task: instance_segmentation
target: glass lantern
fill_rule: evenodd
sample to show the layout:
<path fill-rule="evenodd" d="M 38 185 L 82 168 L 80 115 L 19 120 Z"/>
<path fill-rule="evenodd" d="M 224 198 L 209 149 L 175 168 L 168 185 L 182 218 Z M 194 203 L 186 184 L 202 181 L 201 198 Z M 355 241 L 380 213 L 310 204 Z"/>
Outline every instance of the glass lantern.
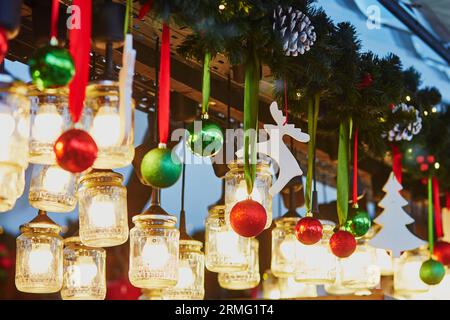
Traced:
<path fill-rule="evenodd" d="M 376 252 L 376 264 L 380 267 L 381 275 L 384 276 L 389 276 L 393 275 L 394 271 L 394 261 L 392 256 L 387 250 L 379 248 L 375 248 Z"/>
<path fill-rule="evenodd" d="M 32 293 L 52 293 L 60 290 L 63 282 L 63 239 L 58 235 L 61 231 L 61 227 L 56 224 L 48 217 L 44 211 L 39 211 L 38 216 L 28 223 L 20 227 L 21 234 L 16 240 L 16 266 L 15 283 L 18 290 L 23 292 Z"/>
<path fill-rule="evenodd" d="M 69 105 L 68 97 L 69 91 L 67 87 L 61 88 L 50 88 L 42 91 L 31 85 L 29 95 L 31 102 L 31 131 L 29 145 L 29 154 L 31 163 L 52 165 L 50 164 L 56 164 L 53 148 L 54 143 L 63 132 L 71 128 L 73 124 L 71 118 L 68 105 Z M 76 125 L 78 128 L 86 130 L 89 126 L 92 120 L 92 116 L 88 109 L 84 108 L 80 119 Z"/>
<path fill-rule="evenodd" d="M 299 282 L 314 284 L 327 284 L 334 283 L 336 278 L 337 258 L 332 253 L 329 247 L 329 241 L 333 233 L 334 223 L 326 221 L 322 221 L 323 229 L 323 235 L 322 240 L 315 244 L 311 245 L 304 245 L 299 242 L 296 253 L 296 261 L 295 280 Z"/>
<path fill-rule="evenodd" d="M 163 210 L 159 205 L 159 197 L 152 196 L 152 204 L 148 210 L 132 218 L 135 225 L 130 232 L 130 251 L 129 278 L 132 285 L 139 288 L 154 289 L 174 287 L 177 284 L 178 278 L 179 242 L 179 232 L 175 226 L 177 219 Z"/>
<path fill-rule="evenodd" d="M 26 86 L 19 82 L 14 82 L 10 75 L 0 74 L 0 176 L 0 212 L 8 211 L 14 206 L 17 198 L 23 193 L 21 179 L 23 172 L 28 167 L 28 145 L 29 133 L 30 111 L 30 102 L 27 96 L 27 90 Z"/>
<path fill-rule="evenodd" d="M 271 270 L 274 275 L 280 278 L 292 277 L 295 275 L 296 255 L 297 248 L 300 244 L 295 235 L 295 224 L 299 221 L 300 217 L 283 217 L 275 221 L 276 226 L 272 231 L 272 243 L 271 266 Z"/>
<path fill-rule="evenodd" d="M 279 283 L 281 300 L 282 299 L 308 298 L 313 298 L 318 296 L 318 294 L 316 286 L 312 284 L 301 283 L 296 281 L 294 277 L 290 277 L 286 278 L 279 278 Z"/>
<path fill-rule="evenodd" d="M 96 142 L 98 149 L 98 154 L 97 159 L 94 164 L 94 168 L 110 169 L 122 167 L 129 165 L 132 161 L 134 157 L 134 103 L 130 106 L 120 107 L 119 90 L 119 86 L 118 82 L 107 80 L 100 80 L 87 85 L 85 107 L 93 112 L 93 120 L 89 132 Z"/>
<path fill-rule="evenodd" d="M 380 268 L 377 264 L 375 248 L 372 247 L 367 244 L 367 239 L 359 239 L 354 253 L 350 257 L 338 259 L 338 263 L 340 264 L 341 278 L 341 282 L 343 286 L 354 289 L 372 289 L 379 285 L 381 275 Z"/>
<path fill-rule="evenodd" d="M 244 166 L 242 161 L 235 161 L 229 165 L 230 170 L 226 174 L 224 178 L 225 180 L 225 215 L 226 223 L 230 226 L 230 211 L 237 202 L 247 199 L 248 195 L 244 174 Z M 269 170 L 269 166 L 267 163 L 259 162 L 256 166 L 256 175 L 254 183 L 254 187 L 251 196 L 252 200 L 259 202 L 266 209 L 267 219 L 265 229 L 268 229 L 272 223 L 272 197 L 269 192 L 272 182 L 272 176 Z"/>
<path fill-rule="evenodd" d="M 69 212 L 75 209 L 77 200 L 76 195 L 76 190 L 77 176 L 68 171 L 64 170 L 56 165 L 39 165 L 35 164 L 33 167 L 29 195 L 29 203 L 34 207 L 38 209 L 54 212 Z"/>
<path fill-rule="evenodd" d="M 243 271 L 247 269 L 250 263 L 250 256 L 251 238 L 242 237 L 233 231 L 230 226 L 225 223 L 225 206 L 221 205 L 217 205 L 210 209 L 205 225 L 205 262 L 207 270 L 214 272 L 226 272 Z"/>
<path fill-rule="evenodd" d="M 78 236 L 66 238 L 65 243 L 63 264 L 64 268 L 63 286 L 61 290 L 61 296 L 63 300 L 103 300 L 106 295 L 106 278 L 105 274 L 106 252 L 103 248 L 88 247 L 82 244 Z"/>
<path fill-rule="evenodd" d="M 128 237 L 127 189 L 122 185 L 123 179 L 122 175 L 111 170 L 105 170 L 95 169 L 80 178 L 78 191 L 79 209 L 80 239 L 86 245 L 96 247 L 108 247 L 122 244 L 127 241 Z"/>
<path fill-rule="evenodd" d="M 395 260 L 394 267 L 394 291 L 395 295 L 408 297 L 427 292 L 429 290 L 430 286 L 424 283 L 420 278 L 420 269 L 423 262 L 429 259 L 429 252 L 425 246 L 415 250 L 404 252 L 399 258 Z"/>
<path fill-rule="evenodd" d="M 219 273 L 218 278 L 219 285 L 223 288 L 230 290 L 243 290 L 250 289 L 255 287 L 259 285 L 260 280 L 259 265 L 259 243 L 255 238 L 251 238 L 251 242 L 250 261 L 249 267 L 244 271 L 240 271 L 225 273 Z"/>
<path fill-rule="evenodd" d="M 201 250 L 203 245 L 200 241 L 192 240 L 186 240 L 180 240 L 178 274 L 178 281 L 175 287 L 164 289 L 162 294 L 164 300 L 202 300 L 204 297 L 204 255 Z"/>

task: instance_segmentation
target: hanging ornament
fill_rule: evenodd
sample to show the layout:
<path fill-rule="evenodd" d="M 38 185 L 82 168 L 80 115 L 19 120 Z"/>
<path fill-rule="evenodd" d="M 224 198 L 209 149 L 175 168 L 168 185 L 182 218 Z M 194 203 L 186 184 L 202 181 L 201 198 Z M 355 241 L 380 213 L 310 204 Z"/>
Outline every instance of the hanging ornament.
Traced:
<path fill-rule="evenodd" d="M 211 157 L 217 154 L 221 149 L 223 145 L 224 139 L 222 131 L 219 125 L 214 122 L 208 118 L 208 114 L 203 114 L 201 122 L 197 121 L 192 122 L 189 126 L 188 129 L 189 136 L 188 137 L 187 142 L 192 153 L 198 156 L 203 157 Z"/>
<path fill-rule="evenodd" d="M 433 255 L 436 259 L 438 261 L 447 266 L 449 266 L 450 264 L 450 243 L 443 241 L 437 241 L 434 247 Z"/>
<path fill-rule="evenodd" d="M 170 27 L 164 22 L 162 32 L 162 38 L 160 58 L 159 83 L 158 106 L 158 119 L 159 141 L 158 147 L 151 150 L 143 157 L 140 168 L 141 174 L 145 182 L 150 185 L 157 188 L 166 188 L 171 186 L 176 183 L 180 176 L 182 167 L 181 162 L 177 155 L 169 149 L 166 148 L 169 134 L 170 95 Z"/>
<path fill-rule="evenodd" d="M 371 86 L 373 82 L 373 78 L 371 74 L 369 73 L 365 73 L 362 78 L 360 82 L 356 86 L 359 90 L 367 88 Z"/>
<path fill-rule="evenodd" d="M 429 285 L 436 285 L 440 283 L 444 277 L 446 273 L 444 265 L 440 262 L 432 259 L 430 259 L 422 263 L 420 270 L 420 277 L 422 281 Z"/>
<path fill-rule="evenodd" d="M 316 40 L 316 34 L 309 18 L 299 10 L 295 10 L 291 7 L 285 8 L 279 6 L 274 10 L 273 19 L 274 19 L 273 26 L 273 30 L 277 32 L 281 39 L 284 52 L 286 56 L 296 56 L 299 54 L 303 54 L 309 50 Z"/>
<path fill-rule="evenodd" d="M 78 129 L 70 129 L 62 134 L 56 141 L 54 145 L 54 151 L 58 165 L 64 169 L 73 173 L 79 173 L 91 167 L 97 158 L 98 147 L 92 137 L 85 131 Z"/>
<path fill-rule="evenodd" d="M 419 110 L 412 106 L 408 105 L 404 103 L 400 103 L 392 108 L 392 113 L 401 112 L 410 113 L 415 115 L 415 120 L 403 126 L 398 123 L 394 125 L 394 126 L 388 133 L 384 135 L 390 142 L 397 141 L 411 141 L 413 137 L 421 131 L 422 127 L 422 120 Z"/>
<path fill-rule="evenodd" d="M 50 44 L 46 46 L 37 49 L 35 53 L 28 62 L 30 75 L 34 84 L 41 90 L 48 88 L 56 88 L 66 86 L 71 81 L 75 74 L 75 68 L 74 61 L 70 52 L 65 48 L 58 46 L 57 33 L 57 29 L 59 10 L 59 0 L 52 0 L 51 25 Z"/>
<path fill-rule="evenodd" d="M 336 256 L 340 258 L 344 258 L 348 257 L 352 255 L 356 248 L 356 241 L 354 236 L 350 232 L 342 230 L 340 230 L 333 234 L 333 235 L 330 239 L 330 246 L 332 253 Z"/>
<path fill-rule="evenodd" d="M 207 51 L 204 58 L 202 92 L 202 113 L 200 125 L 198 121 L 194 121 L 188 128 L 189 137 L 188 138 L 188 144 L 192 152 L 198 156 L 205 157 L 211 157 L 217 154 L 221 149 L 223 145 L 224 139 L 222 131 L 219 125 L 209 119 L 208 113 L 210 96 L 210 71 L 211 53 Z"/>
<path fill-rule="evenodd" d="M 8 48 L 9 48 L 7 35 L 5 31 L 0 26 L 0 64 L 2 63 L 8 52 Z"/>
<path fill-rule="evenodd" d="M 316 243 L 322 239 L 323 230 L 322 223 L 318 219 L 311 217 L 304 217 L 298 221 L 295 227 L 296 236 L 298 240 L 302 243 L 306 245 L 311 245 Z"/>
<path fill-rule="evenodd" d="M 384 227 L 368 242 L 372 246 L 378 248 L 392 251 L 394 257 L 399 257 L 401 252 L 415 249 L 427 243 L 418 238 L 407 229 L 406 225 L 415 222 L 403 209 L 408 203 L 401 195 L 399 191 L 402 190 L 402 187 L 395 177 L 392 171 L 383 189 L 386 194 L 378 205 L 385 209 L 374 221 Z"/>
<path fill-rule="evenodd" d="M 351 217 L 346 221 L 346 223 L 343 229 L 349 232 L 356 237 L 361 237 L 365 235 L 369 230 L 371 226 L 371 220 L 369 215 L 366 211 L 353 207 L 351 211 L 355 212 L 349 216 Z"/>
<path fill-rule="evenodd" d="M 141 173 L 145 181 L 150 185 L 157 188 L 166 188 L 171 186 L 176 183 L 180 176 L 182 166 L 181 161 L 176 154 L 169 149 L 160 147 L 150 150 L 144 157 L 141 164 Z"/>
<path fill-rule="evenodd" d="M 235 204 L 231 211 L 230 216 L 230 222 L 233 230 L 238 234 L 244 237 L 254 237 L 260 234 L 264 230 L 267 220 L 267 216 L 265 208 L 259 203 L 255 201 L 250 199 L 246 199 Z"/>

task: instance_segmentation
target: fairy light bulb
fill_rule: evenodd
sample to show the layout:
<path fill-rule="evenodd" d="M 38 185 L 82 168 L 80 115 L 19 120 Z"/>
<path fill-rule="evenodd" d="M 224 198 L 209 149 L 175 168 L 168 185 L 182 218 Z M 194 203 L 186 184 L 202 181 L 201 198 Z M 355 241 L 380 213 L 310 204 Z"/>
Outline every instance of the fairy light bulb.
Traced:
<path fill-rule="evenodd" d="M 170 257 L 168 249 L 165 243 L 156 242 L 149 239 L 145 244 L 142 253 L 142 260 L 145 265 L 152 269 L 160 269 L 164 267 L 168 261 Z"/>
<path fill-rule="evenodd" d="M 178 271 L 178 281 L 176 287 L 175 285 L 175 289 L 182 289 L 191 287 L 194 283 L 195 279 L 194 274 L 192 269 L 187 262 L 188 261 L 183 261 L 187 263 L 183 263 L 179 268 Z"/>
<path fill-rule="evenodd" d="M 289 261 L 294 261 L 295 259 L 295 252 L 297 249 L 298 241 L 295 237 L 294 235 L 288 235 L 282 242 L 280 245 L 280 250 L 281 254 L 284 258 L 285 259 Z"/>
<path fill-rule="evenodd" d="M 88 214 L 90 223 L 96 227 L 105 228 L 109 228 L 113 227 L 116 223 L 115 207 L 113 202 L 109 199 L 105 199 L 101 197 L 95 197 L 92 201 L 88 210 Z"/>
<path fill-rule="evenodd" d="M 115 145 L 119 143 L 121 122 L 120 117 L 118 113 L 114 112 L 114 108 L 104 106 L 106 107 L 100 107 L 95 116 L 93 122 L 93 126 L 91 132 L 91 134 L 99 147 L 110 147 Z"/>
<path fill-rule="evenodd" d="M 56 166 L 51 166 L 46 170 L 43 180 L 43 188 L 48 191 L 57 193 L 64 191 L 67 187 L 71 180 L 71 176 L 70 172 L 64 170 Z"/>
<path fill-rule="evenodd" d="M 77 263 L 70 267 L 71 268 L 72 278 L 76 286 L 90 286 L 93 281 L 97 275 L 98 271 L 97 267 L 92 257 L 88 256 L 82 256 L 78 258 Z"/>
<path fill-rule="evenodd" d="M 29 254 L 28 263 L 29 269 L 32 274 L 43 274 L 47 273 L 50 269 L 53 261 L 53 254 L 50 248 L 50 244 L 37 244 L 32 250 Z"/>
<path fill-rule="evenodd" d="M 32 128 L 32 135 L 33 139 L 43 143 L 52 143 L 62 134 L 63 130 L 63 120 L 62 116 L 58 112 L 57 107 L 53 104 L 44 104 L 40 106 L 39 112 L 36 115 Z"/>

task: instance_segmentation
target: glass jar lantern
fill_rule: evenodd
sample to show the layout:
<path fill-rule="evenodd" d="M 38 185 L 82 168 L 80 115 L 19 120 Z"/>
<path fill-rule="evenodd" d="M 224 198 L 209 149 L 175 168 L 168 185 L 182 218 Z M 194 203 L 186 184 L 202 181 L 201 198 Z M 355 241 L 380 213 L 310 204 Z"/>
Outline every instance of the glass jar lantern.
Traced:
<path fill-rule="evenodd" d="M 119 86 L 118 82 L 107 80 L 103 80 L 94 82 L 88 85 L 86 91 L 86 97 L 85 106 L 93 113 L 93 120 L 89 132 L 96 142 L 98 149 L 98 154 L 97 159 L 94 164 L 94 168 L 109 169 L 123 167 L 129 165 L 132 161 L 134 157 L 134 102 L 130 106 L 120 107 L 119 90 Z"/>
<path fill-rule="evenodd" d="M 34 86 L 30 86 L 30 90 L 29 95 L 31 103 L 31 131 L 29 145 L 29 154 L 31 163 L 52 165 L 50 164 L 56 164 L 53 148 L 55 142 L 63 132 L 71 128 L 73 124 L 71 118 L 68 105 L 69 105 L 68 97 L 69 91 L 67 87 L 59 88 L 54 88 L 44 89 L 43 91 L 39 90 Z M 77 128 L 86 130 L 89 126 L 92 120 L 92 116 L 88 110 L 84 107 L 80 120 L 76 123 Z"/>
<path fill-rule="evenodd" d="M 231 290 L 243 290 L 250 289 L 255 287 L 259 285 L 260 280 L 259 265 L 259 242 L 254 238 L 250 238 L 251 240 L 250 263 L 247 269 L 243 271 L 239 271 L 226 273 L 219 273 L 218 278 L 219 285 L 223 288 Z"/>
<path fill-rule="evenodd" d="M 205 225 L 205 262 L 207 270 L 214 272 L 224 272 L 243 271 L 247 269 L 250 263 L 251 238 L 247 238 L 240 236 L 232 230 L 230 226 L 225 223 L 225 206 L 221 205 L 217 205 L 210 209 Z"/>
<path fill-rule="evenodd" d="M 178 279 L 177 283 L 174 287 L 163 289 L 162 295 L 164 300 L 202 300 L 204 297 L 204 255 L 201 250 L 203 245 L 200 241 L 183 239 L 184 240 L 180 240 L 178 269 Z"/>
<path fill-rule="evenodd" d="M 21 234 L 16 240 L 16 269 L 15 280 L 16 288 L 20 291 L 30 293 L 52 293 L 60 290 L 63 282 L 63 239 L 58 235 L 61 231 L 61 227 L 56 224 L 48 217 L 44 211 L 39 211 L 38 216 L 28 223 L 20 227 Z"/>
<path fill-rule="evenodd" d="M 133 217 L 133 221 L 135 225 L 130 232 L 130 251 L 129 278 L 132 285 L 139 288 L 154 289 L 174 287 L 177 283 L 178 279 L 179 243 L 179 232 L 175 226 L 177 219 L 163 210 L 159 205 L 159 195 L 156 200 L 152 197 L 152 204 L 148 210 L 143 213 Z"/>
<path fill-rule="evenodd" d="M 69 212 L 75 209 L 77 200 L 76 195 L 77 175 L 63 169 L 56 165 L 39 165 L 35 164 L 33 167 L 30 186 L 29 197 L 28 196 L 29 202 L 35 208 L 47 211 L 56 212 Z"/>
<path fill-rule="evenodd" d="M 80 178 L 78 191 L 79 209 L 80 238 L 83 243 L 88 246 L 99 247 L 108 247 L 122 244 L 127 241 L 128 237 L 127 189 L 122 185 L 123 179 L 122 175 L 111 170 L 105 170 L 95 169 Z"/>
<path fill-rule="evenodd" d="M 226 223 L 230 226 L 230 212 L 234 205 L 238 202 L 248 198 L 247 189 L 244 174 L 244 166 L 242 161 L 235 161 L 229 165 L 230 170 L 226 174 L 224 178 L 225 180 L 225 215 Z M 272 197 L 269 192 L 272 182 L 272 176 L 269 170 L 269 166 L 267 163 L 259 162 L 256 166 L 256 175 L 254 183 L 254 187 L 251 196 L 252 200 L 259 202 L 266 209 L 267 219 L 265 229 L 269 228 L 272 223 Z"/>
<path fill-rule="evenodd" d="M 263 295 L 263 299 L 277 300 L 281 298 L 281 295 L 279 283 L 279 278 L 278 278 L 273 274 L 271 270 L 266 270 L 263 275 L 262 287 Z"/>
<path fill-rule="evenodd" d="M 425 246 L 415 250 L 405 252 L 397 259 L 395 259 L 394 266 L 394 294 L 402 296 L 412 296 L 426 292 L 429 290 L 430 286 L 424 283 L 420 278 L 420 269 L 423 262 L 429 259 L 429 252 Z"/>
<path fill-rule="evenodd" d="M 14 207 L 17 198 L 20 197 L 23 191 L 21 178 L 28 165 L 28 147 L 29 135 L 30 113 L 30 102 L 27 96 L 27 90 L 26 86 L 19 82 L 14 82 L 11 76 L 0 74 L 0 176 L 0 212 L 8 211 Z"/>
<path fill-rule="evenodd" d="M 271 270 L 274 275 L 280 278 L 292 277 L 295 275 L 296 255 L 297 248 L 300 244 L 295 235 L 295 226 L 300 218 L 298 217 L 281 217 L 275 221 L 276 226 L 272 231 L 272 243 L 271 266 Z"/>
<path fill-rule="evenodd" d="M 105 272 L 106 256 L 106 251 L 102 248 L 89 247 L 82 244 L 78 236 L 74 236 L 66 239 L 64 242 L 65 246 L 63 253 L 63 263 L 64 267 L 63 271 L 63 286 L 61 290 L 61 296 L 63 300 L 103 300 L 106 295 L 106 276 Z"/>
<path fill-rule="evenodd" d="M 326 284 L 324 285 L 324 289 L 328 294 L 333 295 L 350 295 L 354 294 L 358 290 L 346 287 L 342 284 L 341 276 L 342 278 L 341 264 L 338 263 L 337 265 L 335 282 L 331 284 Z"/>
<path fill-rule="evenodd" d="M 326 221 L 322 221 L 323 229 L 323 235 L 322 240 L 315 244 L 311 245 L 304 245 L 300 243 L 297 247 L 296 256 L 296 260 L 295 281 L 314 284 L 327 284 L 335 282 L 336 276 L 337 258 L 332 253 L 329 247 L 329 241 L 333 233 L 334 223 Z"/>
<path fill-rule="evenodd" d="M 392 256 L 387 250 L 379 248 L 375 248 L 376 252 L 376 258 L 377 264 L 380 268 L 381 274 L 383 276 L 389 276 L 393 275 L 394 271 L 394 260 Z"/>
<path fill-rule="evenodd" d="M 354 253 L 350 257 L 338 259 L 338 263 L 340 264 L 341 282 L 343 286 L 354 289 L 372 289 L 379 285 L 381 274 L 380 268 L 377 264 L 376 250 L 367 244 L 367 240 L 362 238 L 358 240 L 357 246 Z"/>
<path fill-rule="evenodd" d="M 281 299 L 285 299 L 308 298 L 313 298 L 318 296 L 318 294 L 316 286 L 312 284 L 303 283 L 295 281 L 295 277 L 288 277 L 286 278 L 279 278 L 279 282 L 280 292 Z"/>

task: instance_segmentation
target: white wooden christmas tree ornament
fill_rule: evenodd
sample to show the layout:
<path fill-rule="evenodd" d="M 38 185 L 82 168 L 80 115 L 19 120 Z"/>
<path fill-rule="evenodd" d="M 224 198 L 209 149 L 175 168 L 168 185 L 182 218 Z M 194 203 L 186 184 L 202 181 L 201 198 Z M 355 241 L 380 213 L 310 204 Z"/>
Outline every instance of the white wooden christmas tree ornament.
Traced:
<path fill-rule="evenodd" d="M 409 231 L 406 225 L 413 223 L 415 221 L 403 210 L 403 206 L 407 205 L 408 203 L 401 195 L 399 191 L 402 190 L 402 186 L 395 177 L 392 171 L 383 189 L 386 194 L 378 205 L 385 210 L 373 221 L 383 227 L 369 242 L 371 246 L 391 251 L 394 257 L 399 257 L 402 251 L 413 250 L 427 243 L 417 237 Z"/>
<path fill-rule="evenodd" d="M 274 101 L 270 106 L 270 111 L 276 125 L 268 124 L 264 124 L 264 129 L 271 138 L 257 144 L 257 152 L 268 156 L 277 163 L 279 170 L 278 178 L 268 191 L 272 196 L 280 192 L 288 182 L 297 176 L 301 176 L 303 173 L 296 159 L 289 149 L 283 141 L 283 137 L 287 135 L 300 142 L 307 143 L 310 139 L 309 135 L 303 132 L 292 124 L 286 123 L 286 118 L 278 107 L 278 103 Z M 243 150 L 241 149 L 236 152 L 237 157 L 242 158 L 243 156 Z"/>

